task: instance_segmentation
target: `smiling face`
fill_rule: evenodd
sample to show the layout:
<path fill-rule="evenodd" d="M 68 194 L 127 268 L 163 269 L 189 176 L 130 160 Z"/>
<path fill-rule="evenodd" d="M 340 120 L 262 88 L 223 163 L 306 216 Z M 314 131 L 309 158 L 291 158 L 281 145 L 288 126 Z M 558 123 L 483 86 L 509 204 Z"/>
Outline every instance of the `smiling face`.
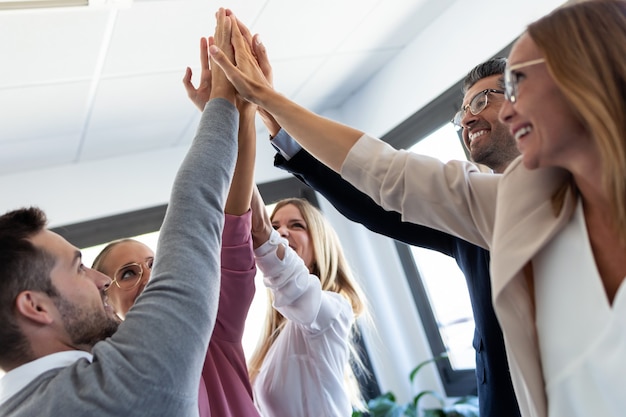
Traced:
<path fill-rule="evenodd" d="M 77 349 L 88 350 L 97 342 L 111 336 L 117 329 L 120 320 L 115 314 L 111 306 L 107 304 L 105 289 L 111 281 L 108 277 L 101 273 L 86 267 L 82 263 L 80 251 L 59 235 L 48 230 L 44 230 L 30 238 L 34 245 L 43 248 L 55 258 L 56 262 L 50 273 L 52 283 L 59 295 L 51 297 L 57 311 L 52 313 L 66 335 L 62 337 L 67 345 Z"/>
<path fill-rule="evenodd" d="M 115 284 L 111 285 L 107 291 L 110 302 L 119 316 L 123 319 L 135 302 L 137 298 L 143 291 L 151 276 L 151 268 L 154 257 L 154 252 L 147 246 L 140 242 L 131 240 L 127 240 L 116 244 L 109 251 L 99 265 L 99 269 L 114 280 L 116 272 L 120 271 L 120 276 L 116 278 L 120 281 L 124 279 L 134 280 L 136 276 L 131 276 L 129 271 L 123 267 L 133 263 L 140 264 L 143 272 L 138 285 L 130 289 L 121 289 Z"/>
<path fill-rule="evenodd" d="M 559 166 L 573 171 L 586 156 L 597 153 L 570 105 L 550 74 L 546 61 L 514 70 L 514 78 L 518 80 L 516 103 L 507 102 L 502 106 L 499 117 L 505 123 L 517 142 L 517 146 L 523 157 L 523 164 L 530 169 L 552 166 Z M 541 52 L 528 34 L 524 34 L 514 45 L 509 58 L 509 63 L 511 67 L 543 58 Z"/>
<path fill-rule="evenodd" d="M 275 211 L 271 220 L 273 228 L 278 231 L 280 235 L 288 240 L 290 246 L 303 260 L 310 272 L 314 261 L 313 249 L 308 227 L 299 209 L 294 204 L 287 204 Z"/>
<path fill-rule="evenodd" d="M 514 158 L 519 155 L 515 143 L 506 126 L 502 124 L 498 118 L 498 112 L 504 100 L 503 94 L 489 93 L 487 96 L 488 104 L 479 114 L 474 115 L 468 110 L 460 121 L 463 127 L 462 137 L 465 145 L 469 152 L 472 161 L 488 166 L 496 172 L 502 172 Z M 485 89 L 502 89 L 499 83 L 500 75 L 494 75 L 479 80 L 471 87 L 467 91 L 464 97 L 463 106 L 468 105 L 475 96 Z"/>

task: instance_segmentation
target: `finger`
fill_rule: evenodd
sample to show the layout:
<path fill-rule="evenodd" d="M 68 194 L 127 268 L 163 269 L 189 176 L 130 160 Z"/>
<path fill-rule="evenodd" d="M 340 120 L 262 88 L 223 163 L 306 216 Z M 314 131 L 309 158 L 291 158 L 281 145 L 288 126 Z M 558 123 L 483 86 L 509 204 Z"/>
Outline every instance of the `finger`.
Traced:
<path fill-rule="evenodd" d="M 253 38 L 253 43 L 252 41 L 254 55 L 256 56 L 258 64 L 269 83 L 273 85 L 273 77 L 272 68 L 268 58 L 266 49 L 264 45 L 261 41 L 260 37 L 257 33 Z"/>
<path fill-rule="evenodd" d="M 243 37 L 246 41 L 248 45 L 252 45 L 253 40 L 251 39 L 253 38 L 251 33 L 245 24 L 238 19 L 236 18 L 236 24 Z"/>
<path fill-rule="evenodd" d="M 224 9 L 220 8 L 217 15 L 217 26 L 215 31 L 214 42 L 216 46 L 217 46 L 234 61 L 234 54 L 232 53 L 232 49 L 230 45 L 231 41 L 232 23 L 231 17 L 227 16 Z"/>
<path fill-rule="evenodd" d="M 210 56 L 213 61 L 219 66 L 230 80 L 232 75 L 234 75 L 237 71 L 236 67 L 218 46 L 212 45 L 209 49 Z"/>
<path fill-rule="evenodd" d="M 252 50 L 251 44 L 245 39 L 242 33 L 237 20 L 235 18 L 233 25 L 231 33 L 231 43 L 235 50 L 246 50 L 251 52 Z"/>
<path fill-rule="evenodd" d="M 208 68 L 209 63 L 208 62 L 209 58 L 208 57 L 208 50 L 207 39 L 203 37 L 202 37 L 200 41 L 200 53 L 201 67 L 202 69 L 207 68 Z"/>
<path fill-rule="evenodd" d="M 183 83 L 188 95 L 190 96 L 195 93 L 196 90 L 191 81 L 192 75 L 192 71 L 190 67 L 188 67 L 187 66 L 185 75 L 183 79 Z"/>

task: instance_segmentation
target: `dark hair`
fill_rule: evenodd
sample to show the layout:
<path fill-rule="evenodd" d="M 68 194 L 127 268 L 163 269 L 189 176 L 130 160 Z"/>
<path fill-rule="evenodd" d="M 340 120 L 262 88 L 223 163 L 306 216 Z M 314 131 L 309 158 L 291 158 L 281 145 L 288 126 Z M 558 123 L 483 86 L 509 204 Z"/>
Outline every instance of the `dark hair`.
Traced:
<path fill-rule="evenodd" d="M 487 61 L 480 64 L 475 67 L 468 73 L 464 79 L 462 87 L 462 93 L 465 94 L 469 88 L 471 88 L 474 84 L 483 79 L 495 75 L 499 75 L 503 76 L 506 66 L 507 58 L 503 57 L 495 57 L 497 58 L 492 58 Z M 500 88 L 504 89 L 504 81 L 502 76 L 498 82 Z"/>
<path fill-rule="evenodd" d="M 0 216 L 0 367 L 4 368 L 9 365 L 28 359 L 32 354 L 28 342 L 22 333 L 15 319 L 14 311 L 16 298 L 22 292 L 26 290 L 40 291 L 53 296 L 58 294 L 50 279 L 50 272 L 55 262 L 53 255 L 34 245 L 28 239 L 43 230 L 47 222 L 46 214 L 38 208 L 32 207 L 15 210 Z"/>

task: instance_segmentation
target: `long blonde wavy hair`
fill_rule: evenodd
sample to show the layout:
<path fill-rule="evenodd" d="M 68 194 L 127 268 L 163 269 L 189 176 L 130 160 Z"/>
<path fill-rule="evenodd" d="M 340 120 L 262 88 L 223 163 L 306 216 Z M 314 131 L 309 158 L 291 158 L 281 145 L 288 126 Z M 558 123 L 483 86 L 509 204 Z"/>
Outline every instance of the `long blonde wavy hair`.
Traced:
<path fill-rule="evenodd" d="M 589 0 L 570 2 L 530 25 L 527 32 L 544 55 L 548 69 L 559 88 L 569 101 L 584 127 L 588 130 L 590 139 L 596 142 L 600 151 L 603 171 L 602 176 L 603 186 L 609 199 L 612 219 L 621 239 L 626 243 L 626 2 L 622 0 Z M 555 197 L 555 209 L 560 205 L 565 193 L 562 188 Z M 573 186 L 567 183 L 564 188 Z"/>
<path fill-rule="evenodd" d="M 270 218 L 273 219 L 278 210 L 287 205 L 293 205 L 298 209 L 308 227 L 309 238 L 312 244 L 314 261 L 310 272 L 320 278 L 322 290 L 335 292 L 345 296 L 350 303 L 356 317 L 367 315 L 367 308 L 364 295 L 355 279 L 343 252 L 337 234 L 324 217 L 321 212 L 306 200 L 298 198 L 289 198 L 278 201 L 275 206 Z M 256 348 L 249 362 L 249 372 L 252 383 L 259 373 L 263 362 L 269 350 L 286 324 L 286 318 L 269 304 L 266 314 L 264 328 Z M 351 367 L 347 365 L 345 375 L 346 387 L 350 395 L 353 406 L 357 408 L 362 408 L 362 398 L 357 379 Z M 355 323 L 352 328 L 353 335 L 350 339 L 351 362 L 356 365 L 357 369 L 364 371 L 360 355 L 353 342 L 355 338 L 358 328 Z M 271 292 L 268 291 L 270 303 L 273 299 Z"/>

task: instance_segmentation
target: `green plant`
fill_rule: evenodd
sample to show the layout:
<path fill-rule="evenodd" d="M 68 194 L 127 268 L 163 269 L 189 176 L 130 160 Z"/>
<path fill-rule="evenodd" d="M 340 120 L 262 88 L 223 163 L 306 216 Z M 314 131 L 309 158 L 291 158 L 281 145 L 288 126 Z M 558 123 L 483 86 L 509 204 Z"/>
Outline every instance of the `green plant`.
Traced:
<path fill-rule="evenodd" d="M 374 417 L 479 417 L 478 398 L 475 396 L 466 396 L 456 400 L 453 404 L 446 406 L 443 396 L 436 392 L 431 390 L 425 390 L 417 393 L 411 402 L 404 404 L 398 404 L 395 396 L 392 392 L 388 392 L 368 401 L 366 411 L 357 411 L 353 412 L 352 417 L 363 417 L 367 416 Z M 409 377 L 411 384 L 414 384 L 415 377 L 424 366 L 447 357 L 446 353 L 422 362 L 415 367 L 411 372 Z M 440 408 L 434 408 L 422 409 L 422 414 L 417 414 L 420 410 L 419 406 L 420 400 L 428 395 L 435 398 L 440 402 Z"/>

